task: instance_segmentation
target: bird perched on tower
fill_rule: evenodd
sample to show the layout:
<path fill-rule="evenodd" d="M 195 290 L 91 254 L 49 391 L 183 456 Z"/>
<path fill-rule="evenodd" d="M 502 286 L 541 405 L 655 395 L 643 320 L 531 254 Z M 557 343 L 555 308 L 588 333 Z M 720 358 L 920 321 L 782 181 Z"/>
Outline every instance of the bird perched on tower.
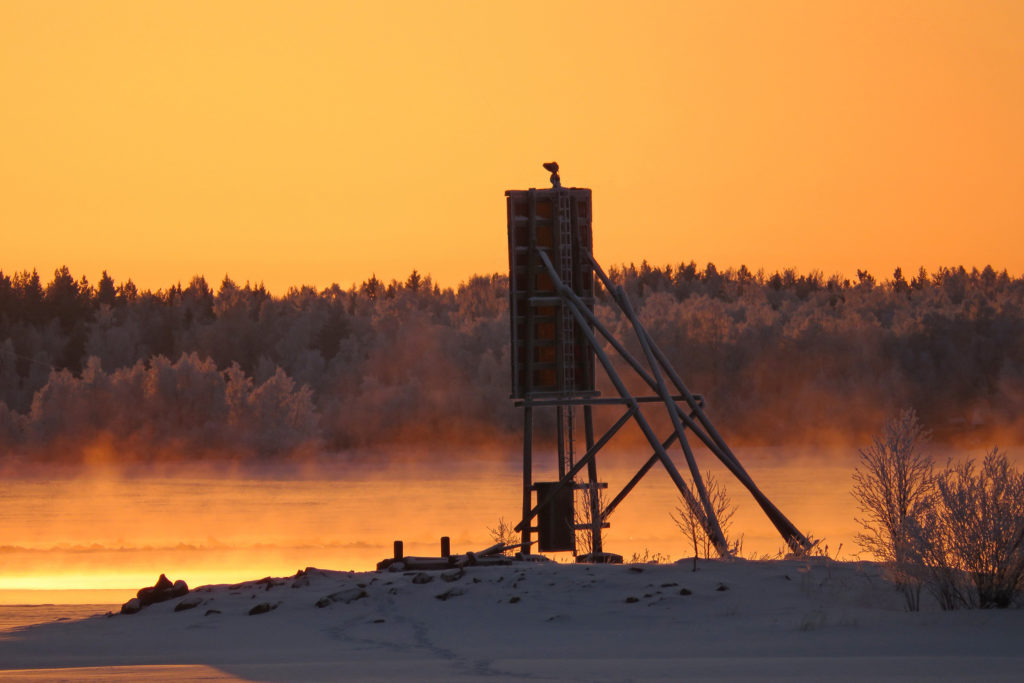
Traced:
<path fill-rule="evenodd" d="M 554 189 L 558 189 L 561 188 L 560 178 L 558 173 L 559 169 L 558 163 L 553 161 L 554 162 L 547 162 L 543 164 L 544 169 L 551 173 L 550 180 Z"/>

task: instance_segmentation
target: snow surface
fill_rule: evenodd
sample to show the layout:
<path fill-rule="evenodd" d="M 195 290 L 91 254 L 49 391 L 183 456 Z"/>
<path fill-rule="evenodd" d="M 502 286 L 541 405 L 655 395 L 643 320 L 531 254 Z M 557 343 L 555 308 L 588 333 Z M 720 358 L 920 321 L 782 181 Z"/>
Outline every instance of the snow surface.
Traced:
<path fill-rule="evenodd" d="M 234 680 L 283 681 L 377 680 L 828 680 L 1021 680 L 1024 676 L 1024 609 L 942 612 L 930 602 L 918 613 L 905 612 L 902 597 L 884 578 L 878 565 L 815 560 L 701 561 L 695 573 L 689 560 L 670 565 L 580 565 L 522 563 L 444 571 L 351 573 L 309 569 L 294 577 L 197 588 L 183 598 L 150 606 L 138 614 L 99 616 L 80 621 L 37 625 L 6 634 L 0 642 L 0 680 Z M 174 611 L 182 603 L 199 602 L 193 609 Z M 250 616 L 258 604 L 273 608 Z"/>

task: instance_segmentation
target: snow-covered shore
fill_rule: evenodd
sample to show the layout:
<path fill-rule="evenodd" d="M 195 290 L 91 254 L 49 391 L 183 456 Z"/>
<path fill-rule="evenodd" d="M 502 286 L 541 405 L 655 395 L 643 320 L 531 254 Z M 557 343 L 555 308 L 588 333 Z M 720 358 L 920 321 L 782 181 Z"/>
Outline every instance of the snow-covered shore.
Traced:
<path fill-rule="evenodd" d="M 46 680 L 17 669 L 148 665 L 148 677 L 277 681 L 328 680 L 907 680 L 1020 680 L 1024 666 L 1024 609 L 945 612 L 926 602 L 921 613 L 906 613 L 902 599 L 874 564 L 812 560 L 701 562 L 695 573 L 689 560 L 673 565 L 574 565 L 529 563 L 428 572 L 338 572 L 310 569 L 286 578 L 198 588 L 182 598 L 148 606 L 137 614 L 100 616 L 77 622 L 40 625 L 20 630 L 0 640 L 0 678 Z M 78 669 L 78 677 L 117 678 L 118 669 Z"/>

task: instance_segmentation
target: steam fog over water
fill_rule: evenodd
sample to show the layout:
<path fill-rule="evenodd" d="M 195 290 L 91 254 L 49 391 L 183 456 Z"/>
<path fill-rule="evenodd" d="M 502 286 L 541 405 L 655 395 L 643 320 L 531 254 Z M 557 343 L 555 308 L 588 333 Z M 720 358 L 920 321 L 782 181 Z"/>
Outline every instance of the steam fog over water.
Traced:
<path fill-rule="evenodd" d="M 440 536 L 451 536 L 453 551 L 479 550 L 492 543 L 488 530 L 502 518 L 514 524 L 520 511 L 521 466 L 518 451 L 499 457 L 436 450 L 418 454 L 405 453 L 385 464 L 384 455 L 363 454 L 349 462 L 288 471 L 273 467 L 230 476 L 181 472 L 174 476 L 92 469 L 45 478 L 7 477 L 0 484 L 0 517 L 5 521 L 0 556 L 0 602 L 32 602 L 28 589 L 121 589 L 92 602 L 118 601 L 163 573 L 195 584 L 236 582 L 268 575 L 287 575 L 307 566 L 364 571 L 391 553 L 392 540 L 402 539 L 409 555 L 437 555 Z M 749 447 L 736 452 L 759 486 L 801 530 L 828 545 L 831 556 L 855 557 L 856 509 L 849 492 L 857 449 Z M 633 553 L 660 553 L 674 560 L 692 555 L 669 515 L 678 503 L 676 492 L 663 468 L 655 467 L 611 517 L 605 546 L 628 560 Z M 744 555 L 775 554 L 783 542 L 739 483 L 718 468 L 711 467 L 739 506 L 731 531 L 743 535 Z M 647 452 L 624 451 L 602 453 L 599 474 L 613 496 L 646 459 Z M 950 457 L 981 457 L 984 452 L 931 449 L 938 465 Z M 1011 457 L 1019 463 L 1024 449 L 1009 447 Z M 66 596 L 35 601 L 73 601 Z M 712 465 L 704 454 L 702 468 Z"/>

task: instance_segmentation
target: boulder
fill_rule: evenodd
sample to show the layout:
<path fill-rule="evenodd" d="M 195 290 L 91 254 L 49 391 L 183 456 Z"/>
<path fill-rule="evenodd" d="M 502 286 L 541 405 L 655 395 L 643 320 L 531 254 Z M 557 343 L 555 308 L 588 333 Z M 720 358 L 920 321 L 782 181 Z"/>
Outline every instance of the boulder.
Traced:
<path fill-rule="evenodd" d="M 367 598 L 368 594 L 360 588 L 351 589 L 340 591 L 327 596 L 331 602 L 340 602 L 345 604 L 349 604 L 360 599 Z"/>
<path fill-rule="evenodd" d="M 441 601 L 446 601 L 452 598 L 463 595 L 465 593 L 460 589 L 456 588 L 452 588 L 445 592 L 434 596 L 435 598 Z"/>
<path fill-rule="evenodd" d="M 137 599 L 142 607 L 180 597 L 186 595 L 189 591 L 186 581 L 180 580 L 172 582 L 167 578 L 165 574 L 161 574 L 154 586 L 142 588 L 137 593 Z"/>
<path fill-rule="evenodd" d="M 175 612 L 185 611 L 199 606 L 204 601 L 199 597 L 191 597 L 193 598 L 188 598 L 181 601 L 173 608 Z"/>
<path fill-rule="evenodd" d="M 250 616 L 255 615 L 267 613 L 276 609 L 278 605 L 264 602 L 256 605 L 250 609 L 248 613 Z"/>
<path fill-rule="evenodd" d="M 128 615 L 137 613 L 142 609 L 142 605 L 138 597 L 131 599 L 122 605 L 120 613 Z"/>

